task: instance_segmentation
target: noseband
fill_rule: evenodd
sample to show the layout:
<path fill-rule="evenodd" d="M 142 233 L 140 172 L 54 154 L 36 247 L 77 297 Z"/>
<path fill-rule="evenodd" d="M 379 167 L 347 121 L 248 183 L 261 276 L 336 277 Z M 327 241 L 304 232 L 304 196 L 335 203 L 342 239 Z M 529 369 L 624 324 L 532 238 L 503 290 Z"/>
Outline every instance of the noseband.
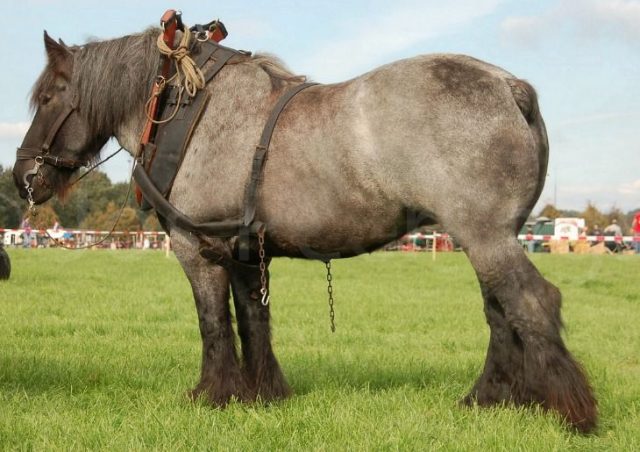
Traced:
<path fill-rule="evenodd" d="M 57 156 L 50 155 L 50 149 L 52 144 L 62 127 L 73 111 L 77 110 L 75 97 L 63 110 L 59 115 L 52 126 L 46 138 L 40 148 L 31 148 L 19 147 L 17 150 L 17 161 L 24 160 L 33 160 L 34 164 L 33 168 L 25 172 L 23 178 L 24 186 L 28 193 L 28 200 L 31 208 L 34 204 L 32 196 L 33 189 L 27 177 L 37 175 L 42 165 L 47 164 L 59 168 L 76 169 L 87 165 L 86 161 L 67 159 Z M 44 179 L 41 173 L 40 177 Z"/>

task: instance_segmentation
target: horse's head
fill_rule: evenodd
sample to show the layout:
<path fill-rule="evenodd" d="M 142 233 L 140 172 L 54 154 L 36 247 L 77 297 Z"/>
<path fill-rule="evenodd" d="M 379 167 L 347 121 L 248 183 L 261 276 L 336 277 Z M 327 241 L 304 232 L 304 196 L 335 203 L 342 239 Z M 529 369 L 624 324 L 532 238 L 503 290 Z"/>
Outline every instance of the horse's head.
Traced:
<path fill-rule="evenodd" d="M 62 41 L 56 42 L 45 32 L 44 41 L 48 59 L 47 66 L 33 88 L 31 103 L 35 113 L 32 123 L 17 153 L 17 158 L 13 171 L 14 182 L 20 191 L 21 197 L 38 204 L 47 200 L 55 193 L 63 194 L 72 174 L 97 155 L 107 139 L 92 133 L 87 114 L 78 107 L 79 98 L 73 82 L 75 48 L 66 46 Z"/>

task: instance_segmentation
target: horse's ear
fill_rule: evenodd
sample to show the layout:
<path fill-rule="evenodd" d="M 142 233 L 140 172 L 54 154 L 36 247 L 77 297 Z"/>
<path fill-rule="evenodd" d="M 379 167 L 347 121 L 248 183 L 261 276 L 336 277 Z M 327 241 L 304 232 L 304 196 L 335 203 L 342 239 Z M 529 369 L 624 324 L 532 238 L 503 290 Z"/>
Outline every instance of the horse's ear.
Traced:
<path fill-rule="evenodd" d="M 46 30 L 44 32 L 44 43 L 50 65 L 57 71 L 65 75 L 70 76 L 72 64 L 73 55 L 71 51 L 61 40 L 58 42 L 49 36 Z"/>

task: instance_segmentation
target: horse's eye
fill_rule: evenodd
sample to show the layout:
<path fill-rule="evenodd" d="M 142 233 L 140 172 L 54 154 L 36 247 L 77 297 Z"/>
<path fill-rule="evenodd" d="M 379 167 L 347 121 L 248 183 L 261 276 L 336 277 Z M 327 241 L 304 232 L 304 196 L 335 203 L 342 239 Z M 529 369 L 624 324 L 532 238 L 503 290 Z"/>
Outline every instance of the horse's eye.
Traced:
<path fill-rule="evenodd" d="M 52 97 L 50 94 L 44 93 L 42 94 L 40 94 L 39 98 L 41 106 L 42 105 L 46 105 L 50 101 Z"/>

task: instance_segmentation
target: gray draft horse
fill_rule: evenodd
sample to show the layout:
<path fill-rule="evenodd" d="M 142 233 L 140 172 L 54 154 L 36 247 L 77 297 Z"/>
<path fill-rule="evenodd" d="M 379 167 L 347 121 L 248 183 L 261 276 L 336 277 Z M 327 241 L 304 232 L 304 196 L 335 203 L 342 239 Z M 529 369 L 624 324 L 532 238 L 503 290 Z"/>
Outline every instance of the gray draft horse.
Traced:
<path fill-rule="evenodd" d="M 582 368 L 572 357 L 561 339 L 560 292 L 535 269 L 515 237 L 539 197 L 544 183 L 548 157 L 548 143 L 535 92 L 528 83 L 499 68 L 467 56 L 438 54 L 397 61 L 343 83 L 313 86 L 298 94 L 283 111 L 274 133 L 259 193 L 257 218 L 268 225 L 266 240 L 267 257 L 345 257 L 371 251 L 419 226 L 439 223 L 460 242 L 478 276 L 491 335 L 484 370 L 463 402 L 485 406 L 506 403 L 520 405 L 537 404 L 554 411 L 581 432 L 594 430 L 597 419 L 596 401 Z M 144 106 L 158 67 L 157 28 L 142 33 L 71 48 L 44 35 L 48 64 L 33 88 L 32 105 L 37 112 L 21 148 L 41 148 L 50 141 L 49 155 L 72 161 L 94 159 L 109 137 L 116 137 L 122 146 L 135 156 L 145 118 Z M 305 80 L 290 73 L 273 57 L 243 55 L 231 61 L 206 88 L 212 96 L 190 143 L 170 196 L 170 202 L 197 222 L 240 218 L 255 146 L 272 107 L 284 90 Z M 282 399 L 291 393 L 270 346 L 269 307 L 261 305 L 256 296 L 260 274 L 251 266 L 216 264 L 200 256 L 198 239 L 174 226 L 170 232 L 176 254 L 192 286 L 203 344 L 201 376 L 192 396 L 205 396 L 215 406 L 223 406 L 233 397 L 245 401 Z M 17 160 L 13 172 L 22 197 L 27 198 L 25 176 L 36 204 L 65 191 L 74 167 L 35 166 L 35 160 Z M 238 358 L 230 311 L 230 286 L 233 295 L 243 358 Z M 238 239 L 210 239 L 220 254 L 232 257 Z"/>
<path fill-rule="evenodd" d="M 10 259 L 4 248 L 2 243 L 0 243 L 0 280 L 4 280 L 9 279 L 11 271 L 11 264 Z"/>

